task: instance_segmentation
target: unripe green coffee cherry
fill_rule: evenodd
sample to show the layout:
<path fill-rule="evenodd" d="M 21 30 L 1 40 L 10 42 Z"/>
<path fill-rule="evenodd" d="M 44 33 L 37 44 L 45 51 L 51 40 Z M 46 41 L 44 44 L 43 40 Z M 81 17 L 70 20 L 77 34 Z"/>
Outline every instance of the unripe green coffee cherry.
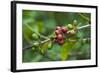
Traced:
<path fill-rule="evenodd" d="M 38 42 L 34 42 L 33 45 L 34 47 L 38 47 L 39 45 L 39 43 Z"/>
<path fill-rule="evenodd" d="M 38 40 L 39 38 L 39 36 L 35 33 L 33 33 L 32 36 L 34 40 Z"/>
<path fill-rule="evenodd" d="M 77 24 L 77 20 L 74 20 L 73 23 L 75 26 Z"/>
<path fill-rule="evenodd" d="M 71 30 L 70 29 L 69 34 L 73 35 L 77 33 L 76 32 L 75 30 Z"/>
<path fill-rule="evenodd" d="M 49 50 L 52 46 L 52 42 L 51 41 L 48 45 Z"/>
<path fill-rule="evenodd" d="M 35 49 L 33 46 L 32 48 L 33 52 Z"/>
<path fill-rule="evenodd" d="M 71 28 L 72 30 L 73 26 L 72 24 L 68 24 L 67 26 L 70 30 Z"/>

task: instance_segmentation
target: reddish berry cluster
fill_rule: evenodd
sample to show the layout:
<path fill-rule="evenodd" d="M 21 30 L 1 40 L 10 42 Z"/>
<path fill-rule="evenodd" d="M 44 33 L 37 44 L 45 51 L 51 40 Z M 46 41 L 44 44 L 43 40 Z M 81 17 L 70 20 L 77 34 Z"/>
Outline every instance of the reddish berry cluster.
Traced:
<path fill-rule="evenodd" d="M 57 43 L 62 45 L 63 43 L 64 45 L 64 38 L 63 34 L 67 33 L 68 30 L 67 27 L 63 27 L 57 26 L 55 31 L 56 37 L 56 39 L 55 39 Z"/>

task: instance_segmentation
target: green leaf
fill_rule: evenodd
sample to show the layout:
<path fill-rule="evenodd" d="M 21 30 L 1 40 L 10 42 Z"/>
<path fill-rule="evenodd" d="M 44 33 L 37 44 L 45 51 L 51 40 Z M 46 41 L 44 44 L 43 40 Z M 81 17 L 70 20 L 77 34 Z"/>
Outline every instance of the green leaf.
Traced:
<path fill-rule="evenodd" d="M 76 42 L 68 42 L 64 43 L 65 44 L 61 47 L 68 49 L 69 50 L 71 50 L 75 43 Z"/>
<path fill-rule="evenodd" d="M 51 49 L 53 45 L 51 40 L 49 43 L 48 41 L 48 49 Z"/>
<path fill-rule="evenodd" d="M 53 51 L 51 52 L 50 53 L 50 58 L 53 60 L 57 60 L 57 57 L 55 52 Z"/>
<path fill-rule="evenodd" d="M 23 26 L 23 39 L 29 43 L 31 43 L 32 39 L 31 37 L 32 33 L 31 28 L 30 30 L 29 24 L 27 27 L 26 25 L 28 24 L 24 25 Z"/>
<path fill-rule="evenodd" d="M 80 30 L 79 32 L 78 30 L 77 37 L 82 38 L 84 37 L 84 32 Z"/>
<path fill-rule="evenodd" d="M 31 62 L 38 62 L 44 57 L 41 55 L 37 54 L 37 56 L 32 59 Z"/>
<path fill-rule="evenodd" d="M 73 42 L 67 42 L 62 46 L 61 55 L 61 60 L 67 60 L 68 58 L 68 53 L 71 51 L 74 44 Z"/>
<path fill-rule="evenodd" d="M 61 52 L 61 60 L 66 60 L 68 57 L 68 49 L 70 48 L 68 44 L 69 43 L 65 43 L 62 47 Z"/>
<path fill-rule="evenodd" d="M 62 48 L 61 53 L 61 60 L 65 60 L 68 59 L 68 50 L 66 48 Z"/>
<path fill-rule="evenodd" d="M 90 44 L 86 44 L 84 45 L 83 45 L 81 50 L 83 53 L 84 58 L 89 58 L 90 60 L 91 54 Z"/>
<path fill-rule="evenodd" d="M 77 41 L 73 46 L 72 49 L 73 51 L 77 51 L 81 48 L 82 44 L 81 41 Z"/>
<path fill-rule="evenodd" d="M 23 52 L 23 62 L 30 62 L 34 56 L 33 54 L 34 54 L 32 49 L 30 49 Z"/>
<path fill-rule="evenodd" d="M 39 32 L 42 33 L 44 30 L 43 21 L 40 21 L 37 23 Z"/>

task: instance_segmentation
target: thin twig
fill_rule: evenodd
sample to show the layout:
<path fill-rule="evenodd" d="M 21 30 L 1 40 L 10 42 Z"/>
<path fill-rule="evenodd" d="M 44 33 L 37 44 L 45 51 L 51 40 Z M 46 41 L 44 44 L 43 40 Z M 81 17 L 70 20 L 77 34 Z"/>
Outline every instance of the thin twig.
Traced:
<path fill-rule="evenodd" d="M 86 25 L 76 28 L 79 29 L 77 30 L 83 29 L 91 26 L 90 25 L 90 24 Z"/>
<path fill-rule="evenodd" d="M 47 39 L 45 40 L 40 42 L 40 44 L 46 43 L 47 42 L 51 40 L 52 39 Z"/>
<path fill-rule="evenodd" d="M 82 14 L 80 13 L 78 13 L 80 17 L 81 17 L 86 20 L 90 23 L 90 22 L 89 18 L 88 18 Z"/>
<path fill-rule="evenodd" d="M 33 44 L 28 46 L 23 48 L 23 50 L 25 50 L 33 47 L 34 45 Z M 46 40 L 40 42 L 39 44 L 42 44 L 47 42 L 51 40 L 50 39 L 46 39 Z"/>
<path fill-rule="evenodd" d="M 26 50 L 31 48 L 35 45 L 29 45 L 31 46 L 24 47 L 23 50 Z M 51 40 L 49 39 L 46 40 L 42 41 L 39 43 L 41 44 L 45 43 Z M 78 40 L 67 39 L 67 41 L 72 42 L 76 42 Z M 86 40 L 90 40 L 90 38 L 84 38 L 79 41 Z"/>
<path fill-rule="evenodd" d="M 50 39 L 49 38 L 45 36 L 38 33 L 36 34 L 38 35 L 42 38 L 46 39 Z"/>

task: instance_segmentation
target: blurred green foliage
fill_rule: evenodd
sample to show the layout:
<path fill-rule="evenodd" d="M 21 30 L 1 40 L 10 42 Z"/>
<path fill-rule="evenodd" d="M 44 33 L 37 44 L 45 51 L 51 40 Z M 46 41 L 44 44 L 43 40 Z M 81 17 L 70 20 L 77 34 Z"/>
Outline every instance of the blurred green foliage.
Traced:
<path fill-rule="evenodd" d="M 78 31 L 77 34 L 76 34 L 74 39 L 78 41 L 74 42 L 70 42 L 68 41 L 66 42 L 62 45 L 60 45 L 56 43 L 52 43 L 52 41 L 50 41 L 36 47 L 29 48 L 26 50 L 24 50 L 25 49 L 24 47 L 26 47 L 33 44 L 33 43 L 37 41 L 42 41 L 46 39 L 44 38 L 40 38 L 36 40 L 33 39 L 32 35 L 33 33 L 37 33 L 38 35 L 42 34 L 44 36 L 49 37 L 55 30 L 56 26 L 66 26 L 68 24 L 73 24 L 73 21 L 76 20 L 77 20 L 77 27 L 83 26 L 89 24 L 90 24 L 91 14 L 89 13 L 83 13 L 67 12 L 57 12 L 43 11 L 27 10 L 23 10 L 22 20 L 23 20 L 22 27 L 23 31 L 23 62 L 38 62 L 51 61 L 55 61 L 72 60 L 79 60 L 90 59 L 91 57 L 90 50 L 91 52 L 90 41 L 91 40 L 85 41 L 81 41 L 81 39 L 86 38 L 90 38 L 91 36 L 90 31 L 90 27 L 83 29 Z M 68 37 L 70 38 L 65 38 L 68 39 L 74 37 L 72 36 Z"/>

